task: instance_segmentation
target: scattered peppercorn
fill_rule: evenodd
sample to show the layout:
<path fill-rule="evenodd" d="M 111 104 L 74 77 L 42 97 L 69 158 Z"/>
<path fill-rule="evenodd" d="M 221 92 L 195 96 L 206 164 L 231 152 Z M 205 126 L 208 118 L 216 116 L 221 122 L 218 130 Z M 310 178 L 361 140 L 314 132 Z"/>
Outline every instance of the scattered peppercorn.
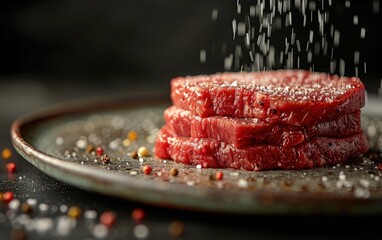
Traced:
<path fill-rule="evenodd" d="M 179 221 L 174 221 L 170 223 L 168 227 L 168 234 L 173 237 L 179 237 L 183 235 L 184 231 L 184 226 L 183 222 Z"/>
<path fill-rule="evenodd" d="M 81 208 L 74 206 L 73 206 L 69 208 L 68 213 L 67 213 L 69 217 L 77 219 L 78 218 L 82 215 L 82 211 Z"/>
<path fill-rule="evenodd" d="M 377 166 L 378 171 L 382 171 L 382 163 L 379 163 Z"/>
<path fill-rule="evenodd" d="M 171 176 L 175 176 L 174 177 L 178 175 L 179 173 L 178 169 L 176 168 L 171 168 L 169 172 Z"/>
<path fill-rule="evenodd" d="M 13 192 L 9 191 L 5 192 L 4 192 L 2 197 L 2 201 L 6 203 L 8 203 L 14 199 L 14 195 Z"/>
<path fill-rule="evenodd" d="M 132 219 L 136 222 L 140 222 L 144 220 L 145 216 L 145 214 L 144 210 L 140 208 L 137 208 L 133 210 L 131 214 Z"/>
<path fill-rule="evenodd" d="M 114 212 L 110 211 L 106 211 L 102 213 L 100 217 L 100 223 L 106 226 L 107 227 L 111 227 L 115 224 L 116 220 L 116 214 Z"/>
<path fill-rule="evenodd" d="M 215 179 L 219 181 L 223 179 L 223 173 L 221 171 L 217 171 L 215 175 Z"/>
<path fill-rule="evenodd" d="M 133 159 L 137 159 L 138 157 L 138 153 L 136 151 L 132 151 L 130 154 Z"/>
<path fill-rule="evenodd" d="M 152 169 L 150 165 L 147 165 L 143 166 L 142 170 L 144 174 L 150 174 L 152 170 Z"/>
<path fill-rule="evenodd" d="M 6 164 L 6 168 L 8 173 L 14 173 L 16 171 L 16 167 L 15 163 L 11 162 L 10 162 Z"/>
<path fill-rule="evenodd" d="M 102 155 L 101 160 L 104 165 L 108 164 L 109 162 L 110 164 L 110 157 L 106 154 L 104 155 Z"/>
<path fill-rule="evenodd" d="M 138 150 L 138 154 L 140 157 L 144 157 L 149 155 L 149 152 L 147 148 L 143 146 L 141 146 Z"/>
<path fill-rule="evenodd" d="M 101 147 L 97 147 L 96 150 L 96 155 L 98 156 L 102 156 L 104 152 L 104 151 Z"/>
<path fill-rule="evenodd" d="M 129 131 L 127 136 L 128 140 L 133 141 L 135 141 L 137 139 L 138 135 L 136 131 L 132 130 L 130 131 Z"/>
<path fill-rule="evenodd" d="M 87 151 L 85 152 L 89 154 L 92 153 L 94 150 L 94 146 L 90 144 L 91 145 L 88 145 L 85 151 Z"/>
<path fill-rule="evenodd" d="M 12 155 L 12 151 L 8 148 L 4 148 L 2 151 L 2 158 L 5 160 L 9 159 Z"/>
<path fill-rule="evenodd" d="M 26 202 L 22 204 L 21 207 L 22 212 L 28 214 L 32 212 L 32 208 L 31 205 L 30 205 Z"/>

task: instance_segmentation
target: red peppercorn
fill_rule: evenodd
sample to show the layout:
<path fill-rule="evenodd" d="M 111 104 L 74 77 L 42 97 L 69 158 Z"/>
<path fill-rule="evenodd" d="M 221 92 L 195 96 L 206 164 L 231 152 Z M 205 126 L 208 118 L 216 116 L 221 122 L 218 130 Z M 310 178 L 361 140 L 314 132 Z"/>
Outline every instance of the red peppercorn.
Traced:
<path fill-rule="evenodd" d="M 14 195 L 13 192 L 9 191 L 8 191 L 4 193 L 2 197 L 2 200 L 7 203 L 8 203 L 14 199 Z"/>
<path fill-rule="evenodd" d="M 217 171 L 215 175 L 216 180 L 220 180 L 219 181 L 223 179 L 223 173 L 221 171 Z"/>
<path fill-rule="evenodd" d="M 136 222 L 138 222 L 142 221 L 145 217 L 145 211 L 144 213 L 143 209 L 139 208 L 137 208 L 133 210 L 131 215 L 133 220 Z"/>
<path fill-rule="evenodd" d="M 115 224 L 116 220 L 116 214 L 114 212 L 110 211 L 106 211 L 102 213 L 100 217 L 100 223 L 108 227 L 111 227 Z"/>
<path fill-rule="evenodd" d="M 104 151 L 101 147 L 97 147 L 96 150 L 96 155 L 98 156 L 102 156 L 104 152 Z"/>
<path fill-rule="evenodd" d="M 16 171 L 16 167 L 15 163 L 11 162 L 6 164 L 6 168 L 8 172 L 9 173 L 14 173 Z"/>
<path fill-rule="evenodd" d="M 377 165 L 378 171 L 382 171 L 382 163 L 380 163 Z"/>
<path fill-rule="evenodd" d="M 150 165 L 147 165 L 143 166 L 142 170 L 144 174 L 150 174 L 152 170 L 152 169 Z"/>

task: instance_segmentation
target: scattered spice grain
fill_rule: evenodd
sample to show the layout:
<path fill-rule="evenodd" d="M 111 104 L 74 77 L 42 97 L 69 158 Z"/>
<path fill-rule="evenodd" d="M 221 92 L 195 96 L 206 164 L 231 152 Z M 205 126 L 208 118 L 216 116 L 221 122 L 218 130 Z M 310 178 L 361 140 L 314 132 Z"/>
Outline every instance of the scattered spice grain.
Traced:
<path fill-rule="evenodd" d="M 139 208 L 137 208 L 132 211 L 131 216 L 133 220 L 133 221 L 138 222 L 140 222 L 144 220 L 145 219 L 145 215 L 146 215 L 143 209 Z"/>
<path fill-rule="evenodd" d="M 2 151 L 2 158 L 5 160 L 9 159 L 12 155 L 12 153 L 11 149 L 7 148 L 4 148 Z"/>
<path fill-rule="evenodd" d="M 132 151 L 130 154 L 130 155 L 133 159 L 137 159 L 138 157 L 138 153 L 136 151 Z"/>
<path fill-rule="evenodd" d="M 101 156 L 105 153 L 104 152 L 103 148 L 99 147 L 97 147 L 96 150 L 96 154 L 97 156 Z"/>
<path fill-rule="evenodd" d="M 94 150 L 94 146 L 90 144 L 91 145 L 88 145 L 85 151 L 87 151 L 85 152 L 89 154 L 92 153 Z"/>
<path fill-rule="evenodd" d="M 143 166 L 142 170 L 144 174 L 148 174 L 147 175 L 151 173 L 152 169 L 153 168 L 149 165 L 144 165 L 146 166 Z"/>
<path fill-rule="evenodd" d="M 8 173 L 14 173 L 16 170 L 16 164 L 12 162 L 10 162 L 6 164 L 6 168 Z"/>
<path fill-rule="evenodd" d="M 184 226 L 183 222 L 176 220 L 171 222 L 168 227 L 168 234 L 173 237 L 179 237 L 183 235 L 184 231 Z"/>
<path fill-rule="evenodd" d="M 4 192 L 2 196 L 2 200 L 3 202 L 8 203 L 14 199 L 14 193 L 10 191 L 6 191 L 8 192 Z"/>
<path fill-rule="evenodd" d="M 104 211 L 100 216 L 100 223 L 104 225 L 109 228 L 113 226 L 115 223 L 117 218 L 115 212 L 109 211 Z"/>
<path fill-rule="evenodd" d="M 81 208 L 80 208 L 76 206 L 73 206 L 69 208 L 68 212 L 68 216 L 72 218 L 77 219 L 82 215 L 82 211 Z"/>
<path fill-rule="evenodd" d="M 110 158 L 107 154 L 103 154 L 105 155 L 102 155 L 101 160 L 104 165 L 111 163 L 110 162 Z"/>
<path fill-rule="evenodd" d="M 143 146 L 141 146 L 138 150 L 138 156 L 143 157 L 148 156 L 149 154 L 149 152 L 147 148 Z"/>
<path fill-rule="evenodd" d="M 179 172 L 177 168 L 171 168 L 169 172 L 170 175 L 175 177 L 178 176 Z"/>
<path fill-rule="evenodd" d="M 219 181 L 223 179 L 223 173 L 221 171 L 217 171 L 215 174 L 215 179 Z"/>
<path fill-rule="evenodd" d="M 132 130 L 128 132 L 127 139 L 131 141 L 136 141 L 138 137 L 138 135 L 136 131 Z"/>

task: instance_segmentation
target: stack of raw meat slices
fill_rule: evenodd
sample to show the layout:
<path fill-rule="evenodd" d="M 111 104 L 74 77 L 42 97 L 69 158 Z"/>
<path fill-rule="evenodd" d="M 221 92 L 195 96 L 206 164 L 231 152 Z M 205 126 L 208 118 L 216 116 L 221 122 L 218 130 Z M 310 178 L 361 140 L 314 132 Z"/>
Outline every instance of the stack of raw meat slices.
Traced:
<path fill-rule="evenodd" d="M 362 132 L 360 122 L 360 109 L 365 105 L 365 89 L 363 83 L 357 78 L 340 77 L 331 75 L 300 70 L 281 70 L 279 71 L 227 73 L 174 78 L 171 82 L 171 97 L 173 105 L 164 111 L 165 126 L 160 130 L 156 140 L 154 153 L 158 158 L 171 159 L 181 163 L 217 168 L 230 168 L 250 170 L 283 169 L 303 169 L 342 163 L 350 158 L 368 150 L 368 143 Z"/>

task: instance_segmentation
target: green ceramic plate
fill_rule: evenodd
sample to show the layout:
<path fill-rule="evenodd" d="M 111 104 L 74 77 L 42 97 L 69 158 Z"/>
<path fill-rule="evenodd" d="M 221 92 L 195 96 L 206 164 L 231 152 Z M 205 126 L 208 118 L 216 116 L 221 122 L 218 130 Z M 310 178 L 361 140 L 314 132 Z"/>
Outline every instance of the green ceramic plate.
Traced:
<path fill-rule="evenodd" d="M 46 174 L 62 182 L 104 194 L 160 206 L 201 211 L 246 214 L 378 214 L 382 214 L 382 199 L 381 174 L 377 168 L 381 157 L 378 151 L 373 151 L 357 159 L 353 159 L 346 164 L 318 169 L 295 171 L 278 171 L 250 172 L 228 169 L 221 170 L 224 176 L 222 181 L 213 180 L 217 169 L 201 169 L 195 166 L 187 166 L 149 156 L 136 159 L 132 158 L 130 153 L 137 150 L 140 146 L 146 146 L 151 154 L 157 130 L 163 125 L 162 112 L 171 103 L 163 98 L 151 97 L 127 97 L 104 99 L 66 103 L 33 113 L 15 121 L 11 130 L 12 141 L 18 152 L 29 162 Z M 372 149 L 380 148 L 382 144 L 382 121 L 376 112 L 379 108 L 365 108 L 363 119 L 364 129 L 368 133 Z M 100 146 L 110 158 L 110 163 L 104 165 L 101 158 L 95 153 L 94 148 Z M 141 173 L 143 165 L 152 165 L 152 171 L 149 175 Z M 180 174 L 175 177 L 169 174 L 170 168 L 177 168 Z M 137 132 L 137 140 L 127 139 L 130 131 Z M 369 101 L 370 106 L 375 103 Z"/>

